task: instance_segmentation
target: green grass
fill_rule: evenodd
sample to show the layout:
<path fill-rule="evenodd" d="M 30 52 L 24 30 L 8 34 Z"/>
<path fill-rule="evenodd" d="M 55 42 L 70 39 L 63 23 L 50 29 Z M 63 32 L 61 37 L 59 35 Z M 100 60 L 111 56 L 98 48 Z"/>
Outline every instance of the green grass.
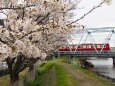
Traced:
<path fill-rule="evenodd" d="M 62 66 L 56 64 L 55 66 L 57 79 L 58 86 L 77 86 L 77 83 L 73 77 L 68 73 L 64 70 Z"/>
<path fill-rule="evenodd" d="M 19 73 L 19 77 L 21 78 L 26 77 L 24 76 L 28 73 L 29 67 L 27 67 L 27 68 L 23 70 L 23 71 Z"/>
<path fill-rule="evenodd" d="M 5 75 L 5 76 L 0 77 L 0 86 L 8 86 L 9 85 L 9 81 L 10 81 L 9 75 Z"/>
<path fill-rule="evenodd" d="M 30 82 L 26 81 L 25 84 L 25 86 L 42 86 L 43 82 L 44 84 L 45 73 L 53 66 L 55 61 L 53 60 L 51 61 L 46 61 L 48 62 L 41 64 L 39 67 L 38 65 L 36 77 L 35 80 L 34 80 Z"/>
<path fill-rule="evenodd" d="M 36 66 L 38 67 L 37 70 L 38 74 L 39 72 L 39 75 L 43 73 L 44 73 L 49 69 L 55 64 L 59 62 L 66 62 L 66 60 L 64 59 L 54 59 L 56 60 L 47 61 L 47 62 L 40 65 L 41 66 Z"/>
<path fill-rule="evenodd" d="M 9 75 L 5 75 L 5 76 L 0 77 L 0 86 L 9 86 L 10 80 L 10 76 Z M 28 68 L 26 68 L 26 69 L 22 71 L 19 75 L 22 79 L 28 71 Z"/>
<path fill-rule="evenodd" d="M 41 73 L 41 75 L 46 72 L 46 71 L 52 67 L 55 62 L 56 61 L 46 61 L 48 62 L 41 64 L 42 65 L 38 66 L 37 71 L 40 76 Z"/>

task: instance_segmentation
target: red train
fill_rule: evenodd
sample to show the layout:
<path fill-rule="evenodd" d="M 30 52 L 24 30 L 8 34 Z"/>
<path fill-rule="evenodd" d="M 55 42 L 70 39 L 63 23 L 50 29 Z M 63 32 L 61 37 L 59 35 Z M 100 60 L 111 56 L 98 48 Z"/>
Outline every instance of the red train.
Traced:
<path fill-rule="evenodd" d="M 98 51 L 103 49 L 105 51 L 109 51 L 110 49 L 110 48 L 109 44 L 79 44 L 79 46 L 76 44 L 69 44 L 71 45 L 66 45 L 59 48 L 58 50 L 61 51 L 94 51 L 95 49 L 98 50 Z M 94 48 L 94 46 L 95 46 L 95 47 Z"/>

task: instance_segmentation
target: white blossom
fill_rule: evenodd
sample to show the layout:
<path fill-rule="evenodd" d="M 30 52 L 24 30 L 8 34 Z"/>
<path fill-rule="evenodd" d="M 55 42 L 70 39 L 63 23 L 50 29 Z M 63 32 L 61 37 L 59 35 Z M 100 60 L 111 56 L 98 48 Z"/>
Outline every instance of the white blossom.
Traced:
<path fill-rule="evenodd" d="M 72 3 L 70 7 L 68 2 L 63 0 L 55 1 L 57 0 L 22 0 L 18 1 L 16 0 L 12 0 L 12 2 L 7 6 L 15 7 L 18 9 L 14 10 L 11 9 L 9 11 L 8 9 L 7 18 L 4 23 L 4 28 L 2 27 L 0 27 L 0 36 L 1 40 L 6 42 L 7 48 L 7 49 L 0 47 L 1 51 L 0 53 L 5 53 L 2 55 L 6 55 L 6 57 L 14 58 L 15 57 L 20 53 L 21 53 L 27 57 L 28 58 L 35 58 L 40 57 L 44 59 L 53 51 L 63 44 L 66 43 L 67 34 L 72 30 L 71 28 L 66 26 L 68 20 L 66 16 L 62 13 L 69 11 L 67 10 L 73 5 Z M 31 6 L 24 9 L 24 13 L 22 9 L 22 8 L 27 5 L 33 5 L 35 6 Z M 9 53 L 7 55 L 7 51 L 8 49 Z M 19 3 L 16 3 L 17 2 Z"/>
<path fill-rule="evenodd" d="M 47 54 L 46 53 L 42 53 L 42 57 L 41 55 L 42 58 L 40 58 L 44 60 L 46 58 Z"/>

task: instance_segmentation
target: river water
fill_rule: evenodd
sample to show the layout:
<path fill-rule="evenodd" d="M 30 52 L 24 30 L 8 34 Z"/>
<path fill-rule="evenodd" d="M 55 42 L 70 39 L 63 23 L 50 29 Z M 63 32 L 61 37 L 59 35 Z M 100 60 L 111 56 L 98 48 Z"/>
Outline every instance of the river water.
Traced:
<path fill-rule="evenodd" d="M 98 59 L 87 60 L 90 62 L 93 64 L 94 64 L 94 66 L 93 70 L 101 74 L 102 75 L 115 79 L 115 65 L 113 65 L 113 61 L 112 58 L 105 59 L 101 58 L 102 59 L 96 58 Z"/>

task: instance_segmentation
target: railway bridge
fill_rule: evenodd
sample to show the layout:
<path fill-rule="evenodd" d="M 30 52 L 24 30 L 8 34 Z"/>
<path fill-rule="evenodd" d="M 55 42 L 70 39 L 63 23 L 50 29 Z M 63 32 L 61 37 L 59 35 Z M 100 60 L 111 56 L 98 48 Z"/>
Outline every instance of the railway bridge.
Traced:
<path fill-rule="evenodd" d="M 79 29 L 75 31 L 75 34 L 70 34 L 68 37 L 67 46 L 68 44 L 67 48 L 65 48 L 66 50 L 65 51 L 62 47 L 62 50 L 55 51 L 54 54 L 56 56 L 65 56 L 80 57 L 98 57 L 109 58 L 113 58 L 113 64 L 115 64 L 115 51 L 113 51 L 109 48 L 107 48 L 103 47 L 107 45 L 105 44 L 111 44 L 108 42 L 111 42 L 109 41 L 114 39 L 111 39 L 113 35 L 114 35 L 115 31 L 115 27 L 102 27 L 100 28 L 84 28 L 83 30 L 79 30 Z M 92 35 L 96 33 L 101 33 L 102 36 L 103 34 L 103 33 L 105 34 L 106 32 L 107 36 L 106 34 L 107 37 L 105 37 L 105 35 L 104 35 L 104 43 L 103 41 L 101 41 L 102 43 L 100 44 L 103 44 L 101 48 L 99 49 L 98 47 L 98 50 L 96 44 L 99 44 L 97 43 L 96 42 L 94 38 L 96 37 L 92 37 L 94 36 Z M 93 45 L 91 45 L 93 48 L 93 50 L 83 50 L 85 51 L 81 50 L 80 52 L 79 47 L 79 45 L 86 44 L 87 44 L 87 41 L 89 37 L 91 43 L 89 43 Z M 73 51 L 71 44 L 72 46 L 72 44 L 77 46 L 73 46 L 75 47 Z M 104 49 L 108 49 L 109 50 L 104 50 Z M 77 37 L 79 37 L 79 41 L 78 39 Z M 68 51 L 67 49 L 68 47 L 69 49 Z M 79 35 L 80 33 L 80 37 Z M 98 34 L 97 36 L 99 36 Z M 101 38 L 100 36 L 99 38 Z M 87 48 L 86 46 L 85 48 Z"/>
<path fill-rule="evenodd" d="M 108 51 L 104 52 L 104 51 L 100 53 L 98 53 L 94 51 L 56 51 L 58 52 L 54 52 L 54 55 L 57 57 L 63 56 L 72 57 L 80 57 L 78 58 L 83 57 L 94 57 L 101 58 L 99 57 L 108 58 L 113 58 L 113 64 L 115 64 L 115 51 Z"/>

